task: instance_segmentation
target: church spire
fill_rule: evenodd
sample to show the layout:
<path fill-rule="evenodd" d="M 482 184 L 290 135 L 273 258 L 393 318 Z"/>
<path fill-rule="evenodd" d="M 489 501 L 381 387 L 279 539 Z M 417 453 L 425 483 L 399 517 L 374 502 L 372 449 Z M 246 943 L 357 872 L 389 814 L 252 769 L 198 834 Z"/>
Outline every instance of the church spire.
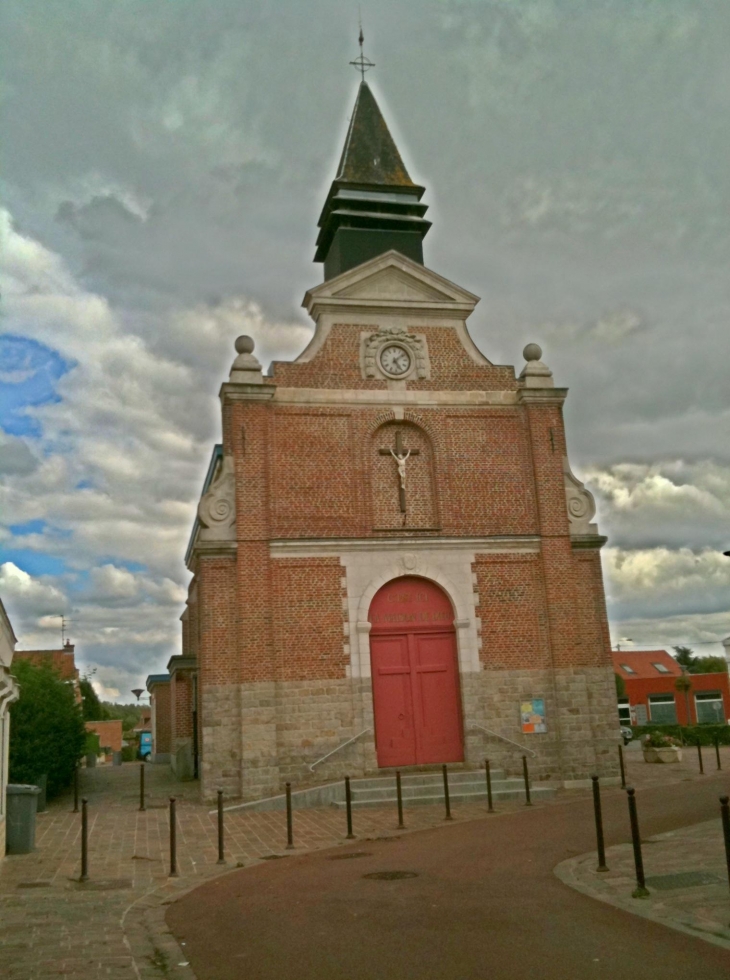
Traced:
<path fill-rule="evenodd" d="M 325 281 L 382 253 L 395 249 L 415 261 L 423 263 L 422 241 L 432 223 L 423 218 L 428 206 L 419 202 L 426 189 L 413 183 L 370 88 L 362 77 L 336 176 L 331 186 L 320 218 L 315 261 L 324 263 Z"/>

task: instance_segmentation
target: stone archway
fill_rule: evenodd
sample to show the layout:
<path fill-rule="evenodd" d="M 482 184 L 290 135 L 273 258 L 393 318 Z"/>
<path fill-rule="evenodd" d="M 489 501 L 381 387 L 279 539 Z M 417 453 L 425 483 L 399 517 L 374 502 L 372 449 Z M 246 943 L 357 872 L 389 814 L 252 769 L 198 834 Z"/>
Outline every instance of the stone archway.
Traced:
<path fill-rule="evenodd" d="M 415 576 L 405 576 L 386 583 L 374 596 L 369 610 L 371 668 L 377 757 L 379 767 L 389 767 L 463 761 L 464 755 L 459 678 L 453 608 L 447 594 L 434 582 Z"/>

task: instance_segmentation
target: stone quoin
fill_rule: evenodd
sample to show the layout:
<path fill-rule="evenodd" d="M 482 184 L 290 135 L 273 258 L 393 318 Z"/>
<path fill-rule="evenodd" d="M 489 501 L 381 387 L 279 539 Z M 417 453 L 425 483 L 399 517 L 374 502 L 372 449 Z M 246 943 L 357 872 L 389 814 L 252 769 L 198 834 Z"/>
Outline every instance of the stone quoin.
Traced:
<path fill-rule="evenodd" d="M 526 346 L 523 371 L 492 363 L 476 348 L 465 325 L 479 298 L 423 266 L 423 239 L 429 229 L 422 188 L 412 183 L 367 83 L 361 82 L 339 168 L 322 211 L 316 259 L 324 265 L 325 281 L 306 292 L 303 304 L 316 326 L 310 345 L 292 362 L 274 362 L 264 376 L 251 338 L 239 338 L 229 380 L 220 388 L 223 442 L 214 450 L 185 561 L 193 576 L 182 621 L 186 695 L 195 701 L 197 731 L 173 732 L 174 752 L 193 751 L 205 793 L 252 799 L 282 792 L 286 780 L 298 785 L 414 765 L 479 765 L 487 754 L 496 766 L 519 772 L 522 746 L 533 753 L 531 774 L 561 784 L 617 774 L 618 719 L 600 557 L 593 499 L 568 464 L 562 409 L 567 391 L 557 387 L 536 343 Z"/>

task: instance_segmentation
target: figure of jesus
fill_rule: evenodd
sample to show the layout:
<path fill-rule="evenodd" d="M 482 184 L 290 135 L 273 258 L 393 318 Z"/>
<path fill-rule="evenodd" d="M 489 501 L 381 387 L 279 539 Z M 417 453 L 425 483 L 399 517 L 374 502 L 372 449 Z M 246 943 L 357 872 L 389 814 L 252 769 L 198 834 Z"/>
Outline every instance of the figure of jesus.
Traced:
<path fill-rule="evenodd" d="M 406 480 L 406 462 L 412 452 L 409 449 L 405 454 L 399 455 L 391 449 L 390 451 L 392 456 L 396 460 L 401 489 L 405 492 Z"/>

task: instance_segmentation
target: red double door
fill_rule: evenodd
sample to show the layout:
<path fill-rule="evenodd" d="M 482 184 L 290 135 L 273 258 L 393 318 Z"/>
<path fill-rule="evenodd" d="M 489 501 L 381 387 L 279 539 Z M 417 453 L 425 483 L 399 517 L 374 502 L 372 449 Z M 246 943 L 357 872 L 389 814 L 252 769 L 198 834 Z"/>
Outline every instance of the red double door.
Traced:
<path fill-rule="evenodd" d="M 426 580 L 410 576 L 391 581 L 376 594 L 370 608 L 371 635 L 370 640 L 376 743 L 379 767 L 390 767 L 463 761 L 463 747 L 460 698 L 453 609 L 443 590 Z"/>

